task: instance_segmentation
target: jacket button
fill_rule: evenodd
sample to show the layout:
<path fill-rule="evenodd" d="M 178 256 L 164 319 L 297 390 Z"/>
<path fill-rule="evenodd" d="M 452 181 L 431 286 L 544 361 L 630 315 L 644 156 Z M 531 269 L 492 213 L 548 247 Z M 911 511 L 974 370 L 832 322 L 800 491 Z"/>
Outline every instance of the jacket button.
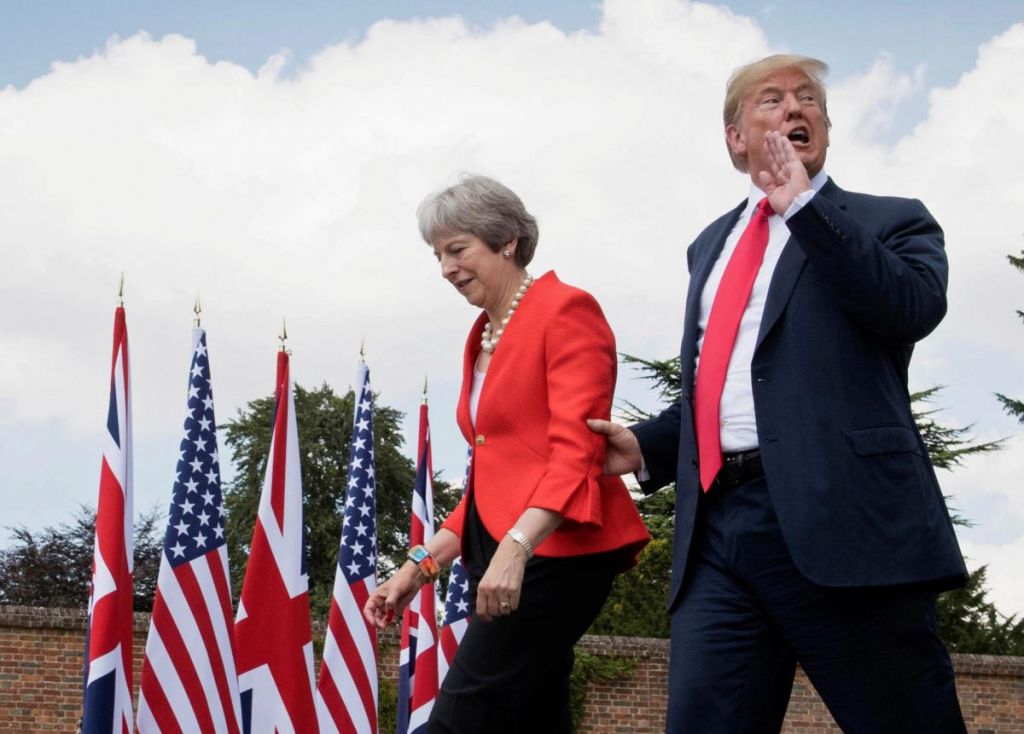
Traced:
<path fill-rule="evenodd" d="M 695 458 L 693 459 L 691 459 L 691 463 L 694 468 L 697 468 L 698 464 L 698 460 Z"/>
<path fill-rule="evenodd" d="M 476 436 L 475 441 L 477 445 L 483 445 L 485 442 L 485 436 L 482 434 Z"/>

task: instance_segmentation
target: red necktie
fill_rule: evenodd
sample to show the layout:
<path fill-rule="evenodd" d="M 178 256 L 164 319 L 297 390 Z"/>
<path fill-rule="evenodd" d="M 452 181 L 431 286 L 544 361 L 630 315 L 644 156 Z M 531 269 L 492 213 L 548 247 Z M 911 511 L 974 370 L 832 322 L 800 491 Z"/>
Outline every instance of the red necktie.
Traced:
<path fill-rule="evenodd" d="M 769 240 L 769 217 L 774 213 L 767 198 L 763 198 L 758 204 L 727 265 L 714 298 L 703 340 L 696 378 L 695 395 L 695 424 L 698 447 L 701 485 L 705 492 L 709 489 L 723 463 L 720 440 L 720 402 L 729 363 L 741 320 Z"/>

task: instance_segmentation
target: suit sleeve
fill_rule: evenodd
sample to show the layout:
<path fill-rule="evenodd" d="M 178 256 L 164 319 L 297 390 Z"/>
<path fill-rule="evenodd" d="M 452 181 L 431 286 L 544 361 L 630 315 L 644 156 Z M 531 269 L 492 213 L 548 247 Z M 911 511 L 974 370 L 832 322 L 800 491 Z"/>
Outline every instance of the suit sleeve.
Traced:
<path fill-rule="evenodd" d="M 916 342 L 932 331 L 945 315 L 948 270 L 942 229 L 919 200 L 877 199 L 873 220 L 886 223 L 872 230 L 826 197 L 817 194 L 802 209 L 787 220 L 787 226 L 809 260 L 830 283 L 841 308 L 864 328 L 888 340 L 903 343 Z"/>
<path fill-rule="evenodd" d="M 649 477 L 640 483 L 641 490 L 648 495 L 676 480 L 681 424 L 681 405 L 678 401 L 653 418 L 630 426 L 638 440 Z"/>
<path fill-rule="evenodd" d="M 576 291 L 551 319 L 545 331 L 545 354 L 547 395 L 550 417 L 546 432 L 550 453 L 545 471 L 528 502 L 528 506 L 555 511 L 569 521 L 596 526 L 602 526 L 600 477 L 605 456 L 606 444 L 604 437 L 589 430 L 586 418 L 609 418 L 615 381 L 616 357 L 613 335 L 596 301 L 586 293 Z"/>

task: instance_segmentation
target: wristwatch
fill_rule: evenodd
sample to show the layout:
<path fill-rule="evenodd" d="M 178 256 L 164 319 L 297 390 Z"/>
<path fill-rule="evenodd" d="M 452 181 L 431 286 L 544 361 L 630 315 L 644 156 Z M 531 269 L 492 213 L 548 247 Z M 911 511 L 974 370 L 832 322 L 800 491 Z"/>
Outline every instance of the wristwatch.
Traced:
<path fill-rule="evenodd" d="M 440 576 L 440 566 L 424 545 L 415 545 L 409 551 L 407 557 L 416 564 L 420 572 L 426 579 L 426 583 L 432 583 Z"/>

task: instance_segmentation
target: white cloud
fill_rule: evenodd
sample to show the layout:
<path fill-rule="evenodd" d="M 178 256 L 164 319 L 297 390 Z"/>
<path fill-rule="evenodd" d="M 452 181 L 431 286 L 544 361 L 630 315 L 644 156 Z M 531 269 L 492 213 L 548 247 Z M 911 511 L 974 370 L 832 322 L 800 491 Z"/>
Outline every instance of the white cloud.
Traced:
<path fill-rule="evenodd" d="M 285 76 L 287 52 L 270 58 L 255 75 L 232 63 L 210 63 L 182 36 L 114 38 L 99 54 L 55 67 L 25 88 L 0 90 L 0 306 L 6 314 L 0 336 L 10 353 L 0 371 L 1 428 L 51 419 L 71 436 L 91 435 L 103 423 L 111 317 L 118 274 L 126 270 L 137 430 L 154 447 L 152 455 L 137 454 L 137 471 L 159 478 L 140 485 L 139 507 L 164 500 L 170 461 L 156 447 L 173 444 L 180 415 L 192 301 L 202 291 L 221 421 L 246 400 L 269 392 L 280 317 L 287 316 L 297 380 L 347 386 L 362 337 L 385 401 L 412 412 L 426 371 L 430 374 L 434 412 L 437 464 L 458 473 L 463 450 L 449 424 L 463 337 L 473 313 L 443 282 L 415 227 L 414 209 L 423 196 L 465 169 L 492 174 L 516 189 L 541 221 L 537 273 L 552 267 L 600 297 L 624 352 L 664 357 L 678 346 L 685 278 L 684 248 L 701 227 L 744 195 L 745 181 L 729 167 L 721 132 L 720 107 L 724 82 L 731 68 L 773 50 L 756 23 L 721 7 L 671 0 L 607 0 L 599 31 L 567 34 L 549 24 L 510 19 L 481 31 L 452 18 L 375 24 L 361 41 L 328 47 L 305 66 Z M 964 423 L 999 416 L 990 392 L 1024 393 L 1021 330 L 1012 310 L 1024 306 L 1020 279 L 1003 257 L 1024 245 L 1017 212 L 1024 197 L 1024 102 L 1012 90 L 1024 61 L 1024 26 L 1015 26 L 981 48 L 976 66 L 951 89 L 931 90 L 928 118 L 894 146 L 878 141 L 898 104 L 921 86 L 922 74 L 899 75 L 884 56 L 858 77 L 833 80 L 831 173 L 846 188 L 921 197 L 947 230 L 952 273 L 948 322 L 919 349 L 913 377 L 918 386 L 947 382 L 950 415 Z M 1020 542 L 1009 540 L 997 552 L 1024 561 Z M 998 497 L 1014 494 L 1011 478 L 991 485 Z M 636 399 L 640 387 L 624 378 L 620 392 Z M 966 515 L 982 515 L 961 492 Z"/>

